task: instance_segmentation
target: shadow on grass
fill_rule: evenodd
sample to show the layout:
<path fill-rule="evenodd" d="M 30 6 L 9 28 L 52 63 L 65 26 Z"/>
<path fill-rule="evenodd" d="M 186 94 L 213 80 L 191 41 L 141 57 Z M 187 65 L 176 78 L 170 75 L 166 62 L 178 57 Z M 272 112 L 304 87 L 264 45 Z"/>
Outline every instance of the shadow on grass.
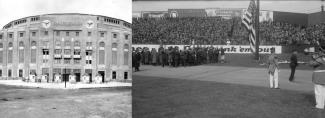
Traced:
<path fill-rule="evenodd" d="M 133 89 L 132 93 L 133 99 L 133 117 L 136 118 L 199 118 L 197 117 L 206 118 L 226 117 L 231 118 L 282 118 L 286 117 L 295 118 L 304 118 L 308 117 L 313 118 L 321 118 L 325 117 L 324 110 L 313 109 L 315 102 L 313 93 L 284 90 L 272 89 L 267 88 L 241 85 L 210 82 L 193 80 L 189 80 L 166 78 L 160 78 L 140 76 L 133 76 Z"/>

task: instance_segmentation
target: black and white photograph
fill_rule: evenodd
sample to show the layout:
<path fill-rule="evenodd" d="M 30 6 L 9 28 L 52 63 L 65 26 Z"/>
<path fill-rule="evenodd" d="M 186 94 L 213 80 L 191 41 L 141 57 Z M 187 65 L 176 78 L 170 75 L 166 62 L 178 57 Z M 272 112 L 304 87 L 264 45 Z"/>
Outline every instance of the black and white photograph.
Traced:
<path fill-rule="evenodd" d="M 1 28 L 0 33 L 0 117 L 3 118 L 132 118 L 132 112 L 132 24 L 132 0 L 0 0 L 0 24 Z"/>
<path fill-rule="evenodd" d="M 132 62 L 133 70 L 132 105 L 132 117 L 137 118 L 324 118 L 325 86 L 325 23 L 324 0 L 303 1 L 299 0 L 132 0 Z"/>

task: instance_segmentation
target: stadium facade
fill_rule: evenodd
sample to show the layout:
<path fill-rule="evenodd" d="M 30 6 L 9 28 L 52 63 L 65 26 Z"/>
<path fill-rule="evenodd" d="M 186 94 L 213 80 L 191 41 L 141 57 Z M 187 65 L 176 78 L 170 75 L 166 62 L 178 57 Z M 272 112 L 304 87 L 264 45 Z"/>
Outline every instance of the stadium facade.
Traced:
<path fill-rule="evenodd" d="M 104 16 L 87 14 L 69 13 L 63 13 L 61 14 L 49 14 L 26 17 L 11 22 L 4 26 L 2 30 L 0 30 L 0 78 L 20 78 L 27 77 L 31 74 L 42 75 L 47 75 L 51 81 L 53 79 L 55 74 L 63 75 L 63 78 L 68 77 L 70 73 L 76 75 L 76 82 L 80 81 L 81 76 L 85 74 L 90 75 L 90 78 L 95 78 L 96 75 L 102 75 L 102 82 L 113 80 L 132 80 L 132 57 L 131 52 L 132 35 L 131 24 L 122 20 Z"/>

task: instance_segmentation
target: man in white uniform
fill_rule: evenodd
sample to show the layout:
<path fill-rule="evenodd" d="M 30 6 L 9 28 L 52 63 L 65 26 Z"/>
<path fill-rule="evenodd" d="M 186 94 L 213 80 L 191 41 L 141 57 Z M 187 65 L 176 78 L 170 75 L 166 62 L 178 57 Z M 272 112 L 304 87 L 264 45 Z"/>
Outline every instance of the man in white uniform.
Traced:
<path fill-rule="evenodd" d="M 314 67 L 314 71 L 313 73 L 312 80 L 314 84 L 314 89 L 316 102 L 316 106 L 315 107 L 319 109 L 324 109 L 325 95 L 325 61 L 325 55 L 321 55 L 319 52 L 319 54 L 315 54 L 313 55 L 313 59 L 309 64 Z"/>

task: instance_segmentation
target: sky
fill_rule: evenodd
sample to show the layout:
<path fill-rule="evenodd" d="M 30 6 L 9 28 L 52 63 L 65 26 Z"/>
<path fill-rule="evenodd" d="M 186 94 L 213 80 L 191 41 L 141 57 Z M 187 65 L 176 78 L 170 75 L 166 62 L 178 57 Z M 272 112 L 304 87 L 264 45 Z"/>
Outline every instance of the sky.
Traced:
<path fill-rule="evenodd" d="M 132 21 L 132 0 L 0 0 L 0 26 L 1 28 L 8 23 L 14 20 L 29 16 L 45 14 L 56 13 L 81 13 L 88 14 L 101 15 L 121 19 L 131 23 Z"/>
<path fill-rule="evenodd" d="M 200 8 L 248 8 L 248 6 L 250 1 L 248 0 L 229 0 L 231 1 L 221 0 L 216 1 L 210 0 L 206 1 L 202 0 L 198 0 L 192 1 L 188 0 L 184 1 L 175 1 L 169 0 L 167 1 L 133 1 L 133 12 L 144 11 L 167 11 L 167 9 L 172 8 L 184 9 L 189 8 L 187 9 Z M 261 0 L 260 3 L 260 8 L 261 10 L 282 11 L 290 12 L 305 13 L 310 13 L 317 12 L 321 11 L 321 5 L 325 3 L 320 0 L 312 0 L 306 1 L 300 0 L 294 1 L 296 0 Z"/>

